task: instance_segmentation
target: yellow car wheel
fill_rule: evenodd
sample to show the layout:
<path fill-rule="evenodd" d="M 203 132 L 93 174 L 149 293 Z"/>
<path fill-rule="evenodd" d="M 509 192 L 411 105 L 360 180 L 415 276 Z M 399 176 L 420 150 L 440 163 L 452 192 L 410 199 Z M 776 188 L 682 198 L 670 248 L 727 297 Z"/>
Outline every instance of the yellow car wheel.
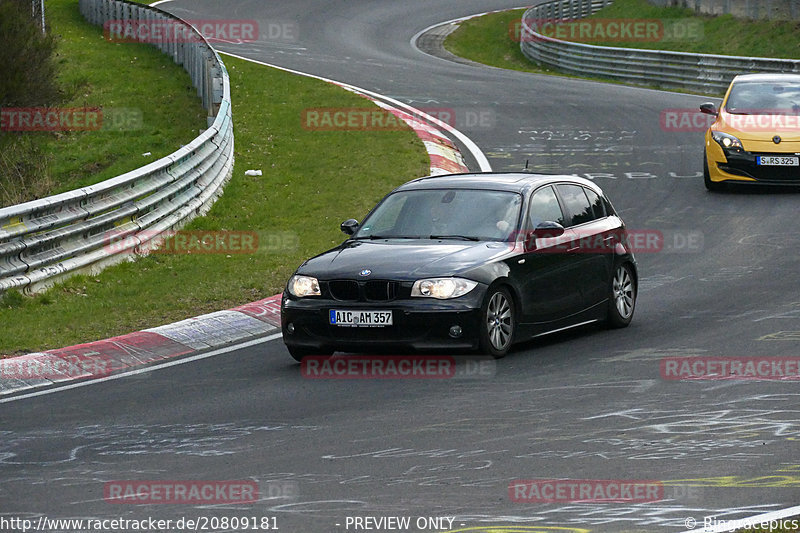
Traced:
<path fill-rule="evenodd" d="M 710 179 L 710 175 L 709 171 L 707 154 L 704 149 L 703 160 L 703 167 L 704 183 L 707 190 L 712 191 L 718 191 L 724 188 L 724 183 L 719 182 L 715 182 Z"/>

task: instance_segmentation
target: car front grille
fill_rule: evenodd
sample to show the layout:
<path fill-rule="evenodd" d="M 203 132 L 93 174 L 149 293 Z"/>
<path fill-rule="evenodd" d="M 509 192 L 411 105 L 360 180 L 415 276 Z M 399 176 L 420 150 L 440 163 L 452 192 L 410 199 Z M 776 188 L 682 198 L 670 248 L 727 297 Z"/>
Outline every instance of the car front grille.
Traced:
<path fill-rule="evenodd" d="M 720 169 L 731 174 L 754 178 L 759 181 L 776 183 L 791 182 L 800 182 L 800 167 L 780 166 L 762 166 L 756 165 L 756 156 L 763 156 L 777 155 L 784 156 L 793 154 L 748 153 L 737 156 L 729 153 L 727 163 L 717 163 Z"/>
<path fill-rule="evenodd" d="M 386 301 L 395 299 L 397 296 L 397 283 L 389 281 L 369 281 L 363 284 L 365 299 L 371 301 Z"/>
<path fill-rule="evenodd" d="M 351 280 L 333 280 L 328 282 L 328 289 L 330 296 L 334 299 L 342 301 L 390 301 L 398 298 L 400 290 L 399 283 L 394 281 L 378 280 L 373 280 L 362 282 Z"/>
<path fill-rule="evenodd" d="M 344 301 L 359 301 L 359 285 L 357 281 L 343 280 L 335 280 L 328 283 L 328 287 L 332 298 Z"/>

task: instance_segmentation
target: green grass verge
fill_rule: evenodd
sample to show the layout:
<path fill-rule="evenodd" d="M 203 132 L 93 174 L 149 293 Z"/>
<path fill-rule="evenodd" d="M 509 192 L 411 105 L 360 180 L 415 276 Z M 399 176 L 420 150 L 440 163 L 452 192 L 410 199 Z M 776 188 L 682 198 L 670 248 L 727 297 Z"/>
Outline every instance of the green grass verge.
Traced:
<path fill-rule="evenodd" d="M 797 533 L 800 529 L 787 529 L 782 527 L 777 529 L 770 529 L 768 528 L 764 529 L 760 528 L 752 529 L 736 529 L 740 533 Z"/>
<path fill-rule="evenodd" d="M 637 42 L 616 43 L 596 41 L 588 44 L 646 49 L 669 50 L 698 53 L 756 57 L 767 57 L 791 59 L 800 59 L 800 25 L 797 21 L 785 20 L 755 20 L 737 19 L 730 15 L 710 16 L 696 16 L 693 9 L 679 8 L 675 7 L 663 8 L 651 4 L 646 0 L 616 0 L 611 4 L 588 18 L 597 19 L 661 19 L 668 20 L 681 19 L 695 21 L 702 24 L 701 38 L 675 39 L 671 41 Z"/>
<path fill-rule="evenodd" d="M 771 529 L 767 524 L 763 529 L 762 527 L 752 528 L 746 528 L 735 530 L 739 533 L 796 533 L 800 531 L 800 527 L 795 527 L 788 529 L 794 524 L 800 523 L 800 519 L 796 518 L 786 518 L 781 522 L 788 527 L 776 527 L 780 525 L 777 520 Z"/>
<path fill-rule="evenodd" d="M 702 40 L 693 40 L 666 42 L 633 42 L 629 43 L 609 42 L 596 42 L 592 44 L 716 54 L 773 57 L 796 59 L 800 57 L 800 25 L 795 21 L 752 21 L 735 19 L 730 16 L 695 16 L 693 10 L 677 8 L 661 8 L 650 4 L 645 0 L 617 0 L 591 17 L 602 19 L 692 19 L 703 24 Z M 490 14 L 468 20 L 460 24 L 459 28 L 447 37 L 444 44 L 445 48 L 456 55 L 495 67 L 538 73 L 555 71 L 534 65 L 520 52 L 520 43 L 514 37 L 514 29 L 526 9 L 519 9 Z"/>
<path fill-rule="evenodd" d="M 121 109 L 121 118 L 129 117 L 132 130 L 110 128 L 50 140 L 49 147 L 55 152 L 52 169 L 61 191 L 98 182 L 134 169 L 171 153 L 192 140 L 207 126 L 206 113 L 187 72 L 152 45 L 137 43 L 116 43 L 105 40 L 100 28 L 87 22 L 80 13 L 74 0 L 54 0 L 48 3 L 48 18 L 61 37 L 59 48 L 62 82 L 75 96 L 64 107 L 84 105 L 102 107 L 112 113 Z M 138 125 L 138 113 L 142 121 Z"/>
<path fill-rule="evenodd" d="M 194 220 L 186 229 L 258 232 L 260 245 L 256 254 L 153 255 L 109 268 L 96 277 L 78 276 L 32 299 L 11 291 L 0 299 L 0 353 L 8 355 L 50 349 L 126 333 L 257 300 L 280 292 L 292 271 L 304 260 L 344 240 L 338 224 L 349 217 L 361 218 L 390 188 L 429 172 L 429 160 L 422 144 L 412 131 L 313 131 L 302 128 L 302 110 L 313 107 L 377 109 L 371 102 L 330 84 L 223 56 L 231 78 L 236 156 L 234 177 L 208 215 Z M 244 176 L 246 169 L 262 169 L 261 177 Z"/>
<path fill-rule="evenodd" d="M 495 13 L 473 18 L 462 22 L 457 30 L 447 36 L 444 42 L 444 47 L 453 54 L 484 64 L 506 69 L 540 73 L 550 71 L 534 64 L 522 54 L 518 41 L 513 40 L 513 33 L 526 9 L 519 9 Z"/>
<path fill-rule="evenodd" d="M 25 183 L 25 190 L 8 191 L 0 199 L 0 205 L 8 205 L 96 183 L 134 169 L 171 153 L 192 140 L 207 126 L 206 114 L 187 73 L 153 46 L 137 43 L 116 43 L 105 40 L 100 29 L 88 23 L 79 12 L 76 0 L 50 0 L 47 4 L 46 16 L 52 32 L 58 36 L 58 53 L 59 83 L 67 98 L 57 106 L 62 108 L 103 107 L 103 128 L 99 130 L 71 132 L 9 134 L 5 142 L 20 143 L 43 159 L 43 174 L 33 183 Z"/>

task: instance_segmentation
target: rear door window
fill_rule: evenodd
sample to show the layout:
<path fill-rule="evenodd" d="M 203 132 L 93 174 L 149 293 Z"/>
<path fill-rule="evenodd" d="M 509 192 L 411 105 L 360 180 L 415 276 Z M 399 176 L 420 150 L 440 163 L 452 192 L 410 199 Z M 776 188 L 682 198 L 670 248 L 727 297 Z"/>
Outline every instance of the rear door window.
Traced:
<path fill-rule="evenodd" d="M 600 196 L 590 189 L 584 187 L 584 192 L 585 192 L 591 206 L 594 217 L 596 219 L 604 218 L 606 215 L 605 208 L 605 204 Z"/>
<path fill-rule="evenodd" d="M 566 218 L 569 223 L 564 227 L 570 227 L 586 223 L 596 219 L 595 212 L 586 195 L 584 187 L 572 184 L 560 184 L 556 186 L 564 204 Z"/>

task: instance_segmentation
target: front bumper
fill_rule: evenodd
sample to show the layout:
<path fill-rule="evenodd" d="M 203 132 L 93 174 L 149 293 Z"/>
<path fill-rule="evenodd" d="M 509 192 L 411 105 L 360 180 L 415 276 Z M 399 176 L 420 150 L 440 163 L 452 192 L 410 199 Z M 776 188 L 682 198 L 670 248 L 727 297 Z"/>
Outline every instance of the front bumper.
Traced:
<path fill-rule="evenodd" d="M 281 306 L 281 323 L 284 343 L 290 346 L 324 352 L 329 350 L 358 352 L 391 349 L 429 350 L 450 349 L 474 349 L 478 347 L 481 307 L 487 287 L 480 284 L 467 295 L 451 300 L 440 300 L 425 298 L 406 299 L 383 302 L 347 302 L 323 298 L 295 298 L 284 293 Z M 393 325 L 381 327 L 346 327 L 329 324 L 329 313 L 331 309 L 342 310 L 391 310 L 393 314 Z M 451 326 L 460 326 L 462 334 L 456 338 L 450 335 Z"/>
<path fill-rule="evenodd" d="M 750 182 L 754 180 L 760 183 L 779 185 L 800 185 L 800 166 L 760 166 L 755 163 L 758 156 L 787 155 L 785 154 L 757 153 L 743 152 L 739 154 L 729 154 L 725 163 L 717 162 L 716 166 L 720 174 L 725 175 L 727 179 L 735 179 Z"/>
<path fill-rule="evenodd" d="M 796 156 L 795 152 L 760 152 L 741 150 L 732 150 L 722 149 L 715 141 L 707 142 L 707 161 L 710 180 L 714 182 L 733 181 L 740 183 L 800 186 L 800 166 L 763 166 L 757 165 L 757 156 Z"/>

